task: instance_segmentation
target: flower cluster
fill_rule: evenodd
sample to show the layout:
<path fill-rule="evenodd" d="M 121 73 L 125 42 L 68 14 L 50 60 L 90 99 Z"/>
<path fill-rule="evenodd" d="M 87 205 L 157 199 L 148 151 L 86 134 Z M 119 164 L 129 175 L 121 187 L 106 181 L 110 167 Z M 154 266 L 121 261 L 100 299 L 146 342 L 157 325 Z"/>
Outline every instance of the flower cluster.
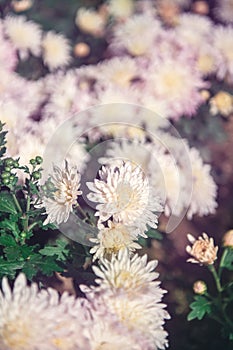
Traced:
<path fill-rule="evenodd" d="M 102 266 L 95 268 L 95 273 L 103 279 L 98 279 L 98 290 L 91 289 L 93 294 L 98 293 L 98 297 L 90 296 L 88 290 L 86 291 L 88 299 L 76 298 L 65 293 L 60 298 L 58 292 L 52 289 L 44 290 L 39 290 L 35 283 L 28 286 L 24 275 L 20 274 L 15 281 L 13 291 L 9 286 L 7 279 L 3 278 L 0 296 L 0 341 L 1 349 L 8 350 L 20 350 L 27 349 L 38 350 L 42 345 L 44 349 L 53 350 L 96 350 L 109 348 L 116 349 L 123 345 L 125 349 L 132 349 L 136 350 L 145 349 L 163 348 L 168 344 L 166 339 L 167 333 L 163 329 L 164 320 L 170 317 L 164 309 L 165 305 L 160 302 L 165 291 L 159 287 L 159 283 L 153 280 L 159 276 L 153 271 L 158 262 L 146 263 L 146 256 L 140 258 L 136 255 L 131 261 L 126 252 L 122 252 L 118 259 L 113 260 L 110 267 L 105 260 Z M 108 276 L 114 280 L 114 274 L 120 274 L 115 285 L 108 286 Z M 134 296 L 130 296 L 131 285 L 137 287 Z M 126 276 L 130 277 L 127 286 L 124 291 L 124 283 Z M 118 303 L 122 309 L 117 308 Z"/>

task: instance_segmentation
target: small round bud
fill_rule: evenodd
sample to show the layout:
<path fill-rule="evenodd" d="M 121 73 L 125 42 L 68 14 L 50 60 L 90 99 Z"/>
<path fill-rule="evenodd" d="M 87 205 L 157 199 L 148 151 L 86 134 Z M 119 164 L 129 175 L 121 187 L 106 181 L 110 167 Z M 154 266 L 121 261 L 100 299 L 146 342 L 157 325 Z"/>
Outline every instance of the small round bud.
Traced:
<path fill-rule="evenodd" d="M 31 159 L 30 162 L 31 165 L 36 165 L 36 160 L 35 159 Z"/>
<path fill-rule="evenodd" d="M 14 174 L 13 176 L 12 174 L 9 178 L 10 182 L 13 182 L 15 178 Z"/>
<path fill-rule="evenodd" d="M 8 185 L 10 182 L 9 178 L 4 178 L 3 180 L 3 184 L 6 185 Z"/>
<path fill-rule="evenodd" d="M 33 178 L 37 180 L 41 178 L 41 173 L 38 171 L 34 171 L 32 174 Z"/>
<path fill-rule="evenodd" d="M 11 158 L 9 158 L 5 160 L 5 162 L 6 166 L 11 167 L 14 165 L 14 160 Z"/>
<path fill-rule="evenodd" d="M 43 162 L 43 158 L 41 156 L 37 156 L 35 159 L 35 160 L 38 165 L 42 163 Z"/>
<path fill-rule="evenodd" d="M 11 171 L 11 167 L 7 166 L 6 165 L 5 170 L 6 172 L 10 172 Z"/>
<path fill-rule="evenodd" d="M 200 295 L 204 294 L 207 290 L 207 287 L 205 282 L 200 280 L 199 280 L 195 282 L 193 286 L 193 289 L 195 293 Z"/>
<path fill-rule="evenodd" d="M 3 172 L 1 176 L 3 180 L 4 179 L 9 178 L 11 174 L 9 173 L 11 172 L 6 171 L 4 172 Z"/>
<path fill-rule="evenodd" d="M 81 43 L 77 43 L 74 47 L 74 53 L 76 57 L 81 57 L 79 58 L 87 57 L 90 53 L 90 46 L 87 44 L 83 42 L 79 42 Z"/>
<path fill-rule="evenodd" d="M 20 235 L 22 239 L 25 239 L 27 236 L 26 232 L 23 231 Z"/>
<path fill-rule="evenodd" d="M 228 231 L 224 234 L 223 239 L 223 245 L 224 247 L 228 247 L 233 248 L 233 229 Z"/>

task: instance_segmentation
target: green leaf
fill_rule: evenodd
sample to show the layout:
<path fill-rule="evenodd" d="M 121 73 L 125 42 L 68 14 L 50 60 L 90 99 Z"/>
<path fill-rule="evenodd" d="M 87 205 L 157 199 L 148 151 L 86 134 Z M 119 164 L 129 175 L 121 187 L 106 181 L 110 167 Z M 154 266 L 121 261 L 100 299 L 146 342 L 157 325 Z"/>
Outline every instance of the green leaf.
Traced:
<path fill-rule="evenodd" d="M 17 244 L 13 237 L 10 235 L 1 235 L 0 238 L 0 245 L 7 246 L 17 246 Z M 1 222 L 0 225 L 2 224 Z"/>
<path fill-rule="evenodd" d="M 187 319 L 189 321 L 190 321 L 196 318 L 199 320 L 200 320 L 206 315 L 204 314 L 209 314 L 211 311 L 211 302 L 207 300 L 204 296 L 196 296 L 194 302 L 190 304 L 190 308 L 193 310 L 188 314 Z"/>
<path fill-rule="evenodd" d="M 2 257 L 0 257 L 0 275 L 3 276 L 7 276 L 11 278 L 14 278 L 17 271 L 18 270 L 22 269 L 24 262 L 16 261 L 11 262 L 7 261 Z"/>
<path fill-rule="evenodd" d="M 21 231 L 20 230 L 16 222 L 9 219 L 5 219 L 1 222 L 0 223 L 0 228 L 10 232 L 10 233 L 14 235 L 16 239 L 18 238 Z"/>
<path fill-rule="evenodd" d="M 163 239 L 163 235 L 158 231 L 154 229 L 151 228 L 151 229 L 146 232 L 146 235 L 151 238 L 158 240 L 162 240 Z"/>
<path fill-rule="evenodd" d="M 5 191 L 2 191 L 0 195 L 0 212 L 8 213 L 13 214 L 17 214 L 17 212 L 16 208 L 15 203 L 10 193 Z"/>
<path fill-rule="evenodd" d="M 220 265 L 220 268 L 225 268 L 231 271 L 233 271 L 233 249 L 231 248 L 225 248 L 225 251 L 224 251 Z"/>
<path fill-rule="evenodd" d="M 57 239 L 55 245 L 47 246 L 40 250 L 39 253 L 46 256 L 54 256 L 56 255 L 59 260 L 62 261 L 66 260 L 67 256 L 69 252 L 67 241 L 61 240 L 63 239 Z"/>

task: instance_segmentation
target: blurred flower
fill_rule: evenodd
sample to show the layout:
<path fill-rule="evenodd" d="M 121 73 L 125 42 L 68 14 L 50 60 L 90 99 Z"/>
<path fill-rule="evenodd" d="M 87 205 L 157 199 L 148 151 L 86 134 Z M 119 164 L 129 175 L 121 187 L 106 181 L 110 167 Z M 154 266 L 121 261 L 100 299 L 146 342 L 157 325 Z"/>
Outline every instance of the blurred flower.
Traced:
<path fill-rule="evenodd" d="M 201 295 L 203 294 L 207 291 L 207 287 L 205 282 L 200 280 L 199 280 L 195 282 L 193 286 L 194 293 L 199 294 L 197 295 Z"/>
<path fill-rule="evenodd" d="M 151 16 L 140 14 L 138 14 L 131 17 L 124 23 L 120 26 L 115 28 L 114 35 L 115 39 L 113 41 L 113 45 L 125 48 L 131 55 L 136 56 L 146 55 L 150 53 L 152 46 L 153 48 L 154 41 L 160 32 L 161 28 L 160 22 L 156 19 Z"/>
<path fill-rule="evenodd" d="M 226 232 L 223 237 L 223 246 L 225 247 L 229 247 L 233 248 L 233 230 L 230 230 Z"/>
<path fill-rule="evenodd" d="M 214 31 L 213 34 L 213 45 L 216 49 L 217 53 L 216 61 L 217 67 L 217 78 L 222 79 L 229 75 L 229 78 L 233 79 L 233 52 L 232 48 L 233 44 L 233 27 L 229 25 L 227 26 L 217 26 Z"/>
<path fill-rule="evenodd" d="M 103 31 L 105 27 L 105 19 L 99 13 L 92 9 L 80 8 L 77 12 L 75 22 L 76 24 L 81 30 L 90 34 L 98 36 L 103 34 Z"/>
<path fill-rule="evenodd" d="M 223 91 L 219 91 L 215 96 L 210 99 L 210 113 L 214 115 L 219 113 L 226 117 L 233 113 L 233 95 L 230 94 L 230 93 Z"/>
<path fill-rule="evenodd" d="M 221 21 L 225 23 L 233 23 L 233 0 L 217 0 L 216 6 L 214 10 L 216 17 Z"/>
<path fill-rule="evenodd" d="M 77 197 L 83 193 L 79 190 L 80 184 L 80 175 L 75 168 L 71 168 L 70 169 L 66 161 L 65 169 L 61 169 L 55 165 L 53 169 L 53 173 L 51 176 L 51 183 L 53 187 L 50 196 L 43 196 L 43 203 L 46 210 L 47 218 L 44 222 L 44 225 L 51 223 L 55 223 L 59 224 L 68 220 L 70 214 L 73 210 L 73 205 L 77 205 Z"/>
<path fill-rule="evenodd" d="M 30 52 L 37 57 L 40 53 L 41 47 L 40 49 L 41 39 L 41 30 L 39 25 L 31 21 L 27 21 L 25 16 L 7 16 L 4 21 L 4 25 L 5 31 L 15 48 L 19 50 L 19 53 L 22 59 L 26 59 L 28 57 L 28 53 Z"/>
<path fill-rule="evenodd" d="M 209 42 L 211 38 L 210 34 L 213 28 L 213 23 L 208 17 L 190 13 L 184 13 L 179 16 L 178 20 L 178 24 L 175 29 L 176 35 L 180 38 L 178 39 L 193 49 L 191 50 L 199 50 L 199 48 L 205 46 Z"/>
<path fill-rule="evenodd" d="M 127 226 L 136 226 L 143 233 L 148 226 L 156 228 L 157 227 L 158 217 L 156 213 L 161 212 L 162 208 L 157 197 L 154 196 L 152 190 L 149 185 L 148 179 L 144 175 L 142 171 L 139 167 L 133 168 L 130 162 L 122 162 L 121 166 L 115 166 L 112 164 L 107 167 L 103 166 L 101 171 L 99 172 L 100 180 L 95 179 L 94 183 L 88 182 L 87 185 L 92 192 L 87 195 L 88 199 L 97 203 L 96 208 L 97 209 L 96 216 L 99 216 L 100 222 L 106 221 L 112 216 L 114 221 L 122 223 Z"/>
<path fill-rule="evenodd" d="M 188 219 L 191 219 L 194 214 L 198 214 L 200 216 L 207 215 L 211 213 L 215 213 L 217 205 L 216 199 L 217 193 L 217 186 L 210 174 L 211 168 L 209 164 L 204 164 L 197 149 L 191 147 L 189 154 L 190 159 L 190 163 L 192 167 L 192 179 L 186 178 L 187 185 L 192 184 L 192 192 L 191 196 L 190 205 L 187 215 Z"/>
<path fill-rule="evenodd" d="M 207 1 L 196 1 L 192 4 L 192 8 L 193 12 L 194 12 L 200 15 L 208 15 L 209 11 L 209 3 L 208 5 Z"/>
<path fill-rule="evenodd" d="M 130 253 L 136 250 L 134 249 L 140 249 L 141 247 L 136 241 L 138 237 L 138 230 L 134 227 L 126 226 L 120 223 L 115 223 L 109 220 L 107 228 L 103 225 L 99 225 L 99 232 L 97 238 L 91 238 L 90 241 L 96 244 L 90 251 L 91 254 L 94 254 L 94 260 L 98 258 L 101 259 L 104 257 L 109 258 L 113 255 L 117 254 L 122 248 L 128 249 Z"/>
<path fill-rule="evenodd" d="M 217 258 L 217 256 L 218 246 L 215 247 L 213 238 L 209 238 L 207 234 L 203 232 L 202 236 L 199 236 L 197 240 L 190 234 L 187 235 L 189 241 L 192 245 L 192 247 L 187 245 L 186 250 L 193 258 L 188 259 L 187 261 L 193 263 L 197 263 L 201 265 L 212 265 Z"/>
<path fill-rule="evenodd" d="M 49 68 L 51 70 L 66 66 L 70 61 L 71 60 L 70 53 L 70 46 L 68 40 L 61 34 L 57 34 L 51 31 L 47 32 L 49 33 L 46 33 L 42 41 L 43 57 L 44 62 Z"/>
<path fill-rule="evenodd" d="M 201 78 L 200 73 L 195 69 L 194 65 L 190 59 L 185 57 L 176 58 L 176 63 L 174 66 L 174 59 L 166 55 L 157 65 L 149 67 L 147 75 L 147 82 L 150 93 L 158 99 L 166 100 L 169 110 L 168 116 L 173 119 L 178 119 L 182 114 L 190 115 L 194 114 L 198 106 L 202 101 L 199 91 L 200 89 L 205 87 L 205 84 Z"/>
<path fill-rule="evenodd" d="M 24 274 L 21 274 L 16 278 L 12 292 L 9 286 L 7 279 L 4 277 L 2 281 L 2 291 L 0 291 L 0 348 L 6 350 L 23 350 L 27 349 L 34 350 L 38 350 L 38 345 L 44 349 L 49 350 L 57 349 L 64 350 L 85 349 L 89 350 L 87 342 L 82 333 L 80 324 L 71 313 L 78 312 L 83 324 L 82 311 L 78 302 L 72 297 L 65 294 L 59 299 L 58 292 L 52 289 L 39 291 L 37 286 L 34 282 L 29 288 Z M 76 330 L 80 332 L 80 336 L 77 342 Z"/>
<path fill-rule="evenodd" d="M 15 12 L 23 12 L 31 8 L 33 4 L 33 0 L 23 0 L 17 1 L 19 0 L 13 0 L 11 3 L 11 5 L 13 8 Z"/>
<path fill-rule="evenodd" d="M 135 60 L 129 57 L 114 57 L 114 58 L 103 61 L 99 66 L 99 79 L 108 82 L 124 87 L 128 87 L 133 79 L 137 77 L 138 75 L 138 68 L 136 64 Z"/>
<path fill-rule="evenodd" d="M 132 0 L 109 0 L 108 3 L 108 7 L 109 13 L 113 16 L 117 18 L 126 18 L 131 16 L 134 10 L 134 1 Z"/>
<path fill-rule="evenodd" d="M 129 332 L 135 333 L 138 337 L 146 340 L 148 345 L 142 348 L 149 349 L 157 348 L 164 349 L 167 345 L 167 333 L 163 328 L 164 320 L 171 318 L 165 309 L 166 305 L 160 302 L 165 291 L 159 287 L 159 282 L 154 281 L 159 275 L 153 271 L 157 265 L 157 261 L 152 261 L 147 264 L 147 256 L 139 257 L 137 254 L 130 258 L 126 250 L 120 252 L 117 257 L 113 257 L 111 262 L 105 259 L 101 263 L 100 268 L 94 267 L 94 271 L 99 278 L 96 280 L 98 286 L 89 287 L 81 286 L 82 291 L 86 293 L 88 300 L 97 300 L 99 305 L 105 305 L 109 312 L 113 314 L 121 324 L 127 328 Z"/>

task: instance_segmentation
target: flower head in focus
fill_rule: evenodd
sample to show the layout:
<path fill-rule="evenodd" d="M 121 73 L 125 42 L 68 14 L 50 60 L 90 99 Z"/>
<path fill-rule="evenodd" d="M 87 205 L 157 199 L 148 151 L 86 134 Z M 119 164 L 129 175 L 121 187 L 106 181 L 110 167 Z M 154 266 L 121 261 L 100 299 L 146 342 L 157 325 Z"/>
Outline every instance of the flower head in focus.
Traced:
<path fill-rule="evenodd" d="M 201 265 L 212 265 L 217 258 L 217 256 L 218 246 L 214 246 L 214 242 L 213 238 L 209 238 L 207 234 L 203 232 L 202 236 L 199 236 L 197 240 L 190 234 L 187 235 L 189 241 L 192 245 L 193 246 L 188 246 L 186 247 L 186 251 L 193 257 L 189 259 L 186 261 L 193 263 L 197 263 Z"/>
<path fill-rule="evenodd" d="M 70 214 L 73 210 L 73 205 L 77 205 L 77 197 L 83 193 L 79 190 L 80 184 L 80 175 L 75 168 L 69 168 L 67 161 L 64 169 L 54 166 L 52 174 L 50 180 L 50 185 L 52 188 L 51 194 L 43 197 L 43 202 L 48 216 L 44 223 L 44 225 L 48 223 L 54 223 L 59 224 L 68 220 Z"/>
<path fill-rule="evenodd" d="M 20 54 L 21 58 L 27 58 L 29 52 L 36 56 L 40 55 L 41 34 L 41 30 L 39 25 L 31 21 L 27 21 L 24 16 L 8 16 L 4 21 L 4 25 L 5 31 L 10 40 L 16 49 L 18 49 Z"/>
<path fill-rule="evenodd" d="M 157 226 L 158 218 L 157 213 L 162 211 L 162 208 L 157 197 L 154 197 L 148 181 L 140 167 L 133 168 L 131 162 L 122 162 L 121 166 L 116 166 L 113 164 L 107 167 L 103 166 L 101 171 L 99 172 L 100 180 L 95 179 L 93 183 L 88 182 L 87 185 L 92 192 L 88 194 L 88 199 L 93 202 L 97 203 L 96 208 L 97 209 L 96 216 L 99 216 L 99 221 L 103 222 L 112 217 L 115 222 L 120 222 L 127 226 L 136 226 L 143 233 L 148 226 L 156 228 Z"/>
<path fill-rule="evenodd" d="M 131 297 L 139 297 L 142 295 L 152 296 L 157 301 L 161 301 L 162 297 L 165 292 L 159 286 L 160 282 L 154 280 L 158 279 L 159 274 L 153 270 L 157 267 L 158 261 L 155 260 L 148 262 L 148 255 L 140 256 L 136 254 L 131 257 L 126 249 L 121 249 L 110 261 L 107 259 L 101 259 L 99 267 L 93 265 L 93 271 L 97 277 L 96 282 L 98 285 L 95 290 L 105 291 L 110 290 L 114 293 L 118 293 L 120 291 L 124 291 Z"/>
<path fill-rule="evenodd" d="M 70 56 L 70 46 L 68 40 L 61 34 L 57 34 L 51 31 L 49 31 L 44 37 L 42 41 L 43 57 L 44 63 L 52 70 L 62 67 L 66 66 L 70 61 L 71 57 Z"/>
<path fill-rule="evenodd" d="M 123 248 L 127 249 L 131 252 L 135 251 L 135 249 L 140 249 L 141 247 L 136 241 L 138 237 L 138 230 L 134 227 L 126 226 L 120 223 L 115 223 L 109 220 L 107 228 L 101 224 L 99 226 L 99 232 L 97 238 L 90 239 L 91 242 L 95 243 L 95 245 L 90 251 L 90 253 L 95 254 L 94 259 L 98 258 L 102 259 L 104 257 L 110 257 L 118 253 Z"/>

